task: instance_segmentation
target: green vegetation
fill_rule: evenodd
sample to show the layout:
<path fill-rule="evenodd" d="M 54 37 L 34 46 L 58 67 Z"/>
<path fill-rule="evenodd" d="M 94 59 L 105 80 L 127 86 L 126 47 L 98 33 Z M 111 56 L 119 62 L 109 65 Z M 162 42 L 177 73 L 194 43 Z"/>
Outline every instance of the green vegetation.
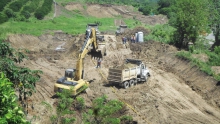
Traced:
<path fill-rule="evenodd" d="M 0 12 L 4 10 L 4 8 L 8 3 L 12 1 L 13 0 L 3 0 L 5 1 L 1 1 L 0 4 Z"/>
<path fill-rule="evenodd" d="M 94 100 L 91 108 L 87 108 L 85 105 L 85 102 L 83 98 L 78 96 L 74 99 L 71 94 L 72 92 L 71 90 L 67 90 L 63 89 L 61 93 L 57 93 L 58 99 L 59 97 L 56 109 L 56 115 L 52 115 L 51 118 L 51 122 L 54 123 L 70 124 L 74 123 L 75 120 L 76 122 L 76 116 L 81 116 L 76 114 L 76 111 L 81 112 L 77 114 L 81 114 L 83 116 L 82 120 L 84 124 L 124 124 L 131 123 L 133 120 L 131 116 L 126 116 L 125 113 L 125 107 L 123 103 L 117 100 L 107 100 L 106 96 L 99 97 Z M 50 109 L 50 105 L 49 104 L 44 102 L 43 104 L 48 108 Z"/>
<path fill-rule="evenodd" d="M 210 13 L 209 17 L 210 23 L 210 27 L 213 32 L 215 36 L 215 42 L 213 46 L 212 47 L 212 51 L 215 47 L 216 46 L 220 46 L 220 24 L 219 26 L 220 22 L 220 1 L 215 0 L 211 0 L 208 5 L 209 5 L 209 13 Z"/>
<path fill-rule="evenodd" d="M 152 40 L 161 42 L 165 43 L 170 44 L 172 43 L 172 39 L 171 38 L 175 30 L 176 29 L 172 27 L 167 24 L 162 25 L 148 26 L 147 27 L 149 30 L 150 28 L 150 34 L 144 37 L 145 41 Z"/>
<path fill-rule="evenodd" d="M 195 43 L 200 34 L 199 33 L 205 30 L 207 30 L 206 29 L 208 22 L 208 6 L 207 8 L 208 1 L 206 0 L 199 1 L 185 0 L 179 0 L 174 4 L 175 6 L 175 20 L 172 24 L 173 27 L 177 29 L 176 30 L 173 36 L 174 38 L 175 45 L 180 48 L 185 48 L 187 47 L 189 42 Z"/>
<path fill-rule="evenodd" d="M 158 10 L 158 3 L 155 1 L 150 1 L 146 2 L 145 1 L 142 5 L 141 3 L 141 7 L 140 5 L 138 10 L 142 12 L 143 12 L 144 15 L 157 15 L 158 13 L 157 8 Z"/>
<path fill-rule="evenodd" d="M 78 15 L 73 15 L 73 17 L 69 18 L 62 16 L 55 18 L 52 20 L 38 20 L 34 18 L 30 18 L 29 20 L 31 21 L 27 22 L 24 22 L 10 21 L 0 25 L 1 32 L 0 33 L 0 39 L 5 39 L 6 37 L 9 33 L 18 34 L 29 34 L 38 36 L 45 33 L 45 31 L 48 31 L 61 30 L 70 34 L 81 34 L 85 32 L 85 30 L 87 23 L 90 23 L 101 22 L 102 26 L 99 26 L 100 31 L 113 30 L 117 29 L 116 28 L 116 26 L 114 24 L 114 18 L 103 18 L 87 17 L 80 15 L 76 14 Z M 134 27 L 135 25 L 134 20 L 128 19 L 124 21 L 131 27 Z"/>
<path fill-rule="evenodd" d="M 71 90 L 67 90 L 63 89 L 62 93 L 59 93 L 58 91 L 57 96 L 59 97 L 58 102 L 58 104 L 56 110 L 56 115 L 52 115 L 51 118 L 52 123 L 56 123 L 60 124 L 58 123 L 65 124 L 71 124 L 77 119 L 73 118 L 75 117 L 74 114 L 75 113 L 73 104 L 74 100 L 71 96 L 72 91 Z"/>
<path fill-rule="evenodd" d="M 42 19 L 52 10 L 52 6 L 53 0 L 44 0 L 44 1 L 43 5 L 36 10 L 35 14 L 34 14 L 36 18 L 41 20 Z"/>
<path fill-rule="evenodd" d="M 93 106 L 92 108 L 87 110 L 88 111 L 83 114 L 83 120 L 85 124 L 115 124 L 128 123 L 133 121 L 132 117 L 124 115 L 125 109 L 125 107 L 123 103 L 117 100 L 112 100 L 108 101 L 106 96 L 101 96 L 103 97 L 96 98 L 93 102 Z"/>
<path fill-rule="evenodd" d="M 0 101 L 1 99 L 0 106 L 0 123 L 3 124 L 26 124 L 28 123 L 25 118 L 22 110 L 19 106 L 17 102 L 17 98 L 15 92 L 13 88 L 13 83 L 12 83 L 5 77 L 4 73 L 0 73 L 0 91 Z"/>
<path fill-rule="evenodd" d="M 21 15 L 25 17 L 27 19 L 31 17 L 31 14 L 35 12 L 39 5 L 41 0 L 35 0 L 33 1 L 29 1 L 29 4 L 27 4 L 24 6 L 22 12 L 21 10 Z"/>
<path fill-rule="evenodd" d="M 4 73 L 7 78 L 12 82 L 14 88 L 19 91 L 19 101 L 21 101 L 24 105 L 28 104 L 27 99 L 28 97 L 32 95 L 35 91 L 36 82 L 40 79 L 40 75 L 42 72 L 43 71 L 35 70 L 31 70 L 28 68 L 18 66 L 16 65 L 20 63 L 25 59 L 27 59 L 27 56 L 24 54 L 25 50 L 20 49 L 16 50 L 11 47 L 7 42 L 4 42 L 0 41 L 0 71 Z"/>

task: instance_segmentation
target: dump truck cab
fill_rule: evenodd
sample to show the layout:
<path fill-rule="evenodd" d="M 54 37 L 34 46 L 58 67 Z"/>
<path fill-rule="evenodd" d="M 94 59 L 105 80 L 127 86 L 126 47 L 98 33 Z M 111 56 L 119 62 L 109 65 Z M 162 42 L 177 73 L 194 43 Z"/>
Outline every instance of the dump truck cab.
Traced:
<path fill-rule="evenodd" d="M 127 25 L 121 25 L 117 28 L 116 32 L 116 36 L 117 35 L 121 34 L 125 32 L 127 28 Z"/>

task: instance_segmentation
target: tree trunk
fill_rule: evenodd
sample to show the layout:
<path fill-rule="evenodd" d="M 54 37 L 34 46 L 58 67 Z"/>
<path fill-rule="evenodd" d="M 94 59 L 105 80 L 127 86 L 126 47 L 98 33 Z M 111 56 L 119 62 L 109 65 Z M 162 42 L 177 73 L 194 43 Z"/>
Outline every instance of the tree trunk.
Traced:
<path fill-rule="evenodd" d="M 213 51 L 215 47 L 216 46 L 220 46 L 220 30 L 219 32 L 220 28 L 219 25 L 216 29 L 215 38 L 215 43 L 212 45 L 211 50 Z"/>

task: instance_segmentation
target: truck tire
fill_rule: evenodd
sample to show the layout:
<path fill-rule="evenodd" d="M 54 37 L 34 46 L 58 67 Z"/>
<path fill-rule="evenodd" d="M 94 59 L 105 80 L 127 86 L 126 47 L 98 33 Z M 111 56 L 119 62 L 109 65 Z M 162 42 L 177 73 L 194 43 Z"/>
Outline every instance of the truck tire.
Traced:
<path fill-rule="evenodd" d="M 138 82 L 136 78 L 134 81 L 134 86 L 137 85 L 137 81 Z"/>
<path fill-rule="evenodd" d="M 148 80 L 149 76 L 147 75 L 145 78 L 145 82 L 144 80 L 145 84 Z"/>
<path fill-rule="evenodd" d="M 126 90 L 129 86 L 129 83 L 130 82 L 126 81 L 124 83 L 124 87 Z"/>
<path fill-rule="evenodd" d="M 129 81 L 130 87 L 133 86 L 134 86 L 134 80 L 130 79 L 132 80 Z"/>

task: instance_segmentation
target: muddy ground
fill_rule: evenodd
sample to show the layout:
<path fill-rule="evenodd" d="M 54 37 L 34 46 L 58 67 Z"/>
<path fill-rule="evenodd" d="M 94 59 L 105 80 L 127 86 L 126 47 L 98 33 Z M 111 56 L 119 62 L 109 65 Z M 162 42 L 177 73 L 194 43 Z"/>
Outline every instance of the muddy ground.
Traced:
<path fill-rule="evenodd" d="M 162 123 L 166 124 L 175 123 L 198 123 L 215 124 L 220 123 L 219 98 L 219 83 L 212 78 L 199 71 L 197 67 L 193 66 L 187 61 L 175 57 L 175 53 L 178 52 L 175 47 L 153 41 L 148 41 L 144 43 L 138 43 L 132 44 L 128 42 L 126 44 L 122 44 L 120 35 L 117 37 L 113 35 L 105 35 L 105 40 L 107 43 L 107 56 L 105 56 L 100 70 L 95 68 L 95 59 L 88 55 L 85 59 L 85 79 L 88 80 L 96 79 L 90 86 L 88 92 L 79 95 L 85 98 L 87 106 L 91 106 L 91 100 L 106 93 L 109 99 L 119 99 L 131 105 L 138 113 L 134 112 L 131 108 L 127 107 L 127 113 L 132 116 L 139 124 L 153 123 L 154 124 Z M 80 49 L 84 39 L 83 35 L 74 36 L 59 32 L 55 32 L 54 35 L 46 34 L 39 37 L 29 36 L 31 35 L 14 35 L 9 37 L 9 41 L 13 47 L 20 48 L 28 48 L 32 54 L 29 54 L 30 60 L 22 62 L 22 65 L 33 69 L 38 69 L 44 72 L 41 79 L 37 84 L 37 92 L 28 100 L 34 106 L 34 110 L 30 108 L 29 109 L 28 119 L 32 119 L 32 123 L 50 123 L 49 118 L 55 111 L 49 111 L 41 102 L 47 102 L 53 106 L 56 100 L 51 97 L 54 95 L 53 88 L 54 82 L 63 75 L 66 68 L 74 68 L 79 50 Z M 125 58 L 133 58 L 142 59 L 147 65 L 152 76 L 150 78 L 147 83 L 137 85 L 126 90 L 115 85 L 116 95 L 105 79 L 108 73 L 108 67 L 117 64 L 121 64 Z M 64 49 L 61 51 L 55 51 L 59 47 Z M 77 123 L 80 123 L 80 116 L 77 116 L 78 120 Z M 105 77 L 102 77 L 99 72 L 103 73 Z"/>

